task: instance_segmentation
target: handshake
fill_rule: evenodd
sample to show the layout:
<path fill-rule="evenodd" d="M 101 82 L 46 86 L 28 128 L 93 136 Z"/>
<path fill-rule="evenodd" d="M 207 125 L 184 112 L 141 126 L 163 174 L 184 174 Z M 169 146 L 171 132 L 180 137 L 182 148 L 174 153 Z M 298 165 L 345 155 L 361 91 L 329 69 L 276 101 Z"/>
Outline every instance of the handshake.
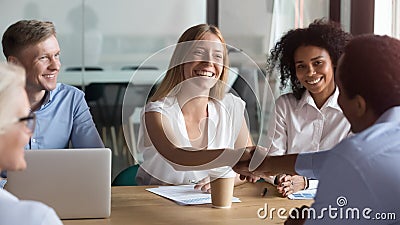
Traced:
<path fill-rule="evenodd" d="M 275 175 L 282 174 L 296 174 L 295 169 L 295 163 L 297 158 L 297 154 L 278 156 L 267 156 L 269 150 L 261 146 L 249 146 L 244 150 L 242 155 L 238 162 L 232 167 L 236 173 L 240 174 L 240 179 L 244 180 L 253 181 L 259 177 L 264 178 Z"/>

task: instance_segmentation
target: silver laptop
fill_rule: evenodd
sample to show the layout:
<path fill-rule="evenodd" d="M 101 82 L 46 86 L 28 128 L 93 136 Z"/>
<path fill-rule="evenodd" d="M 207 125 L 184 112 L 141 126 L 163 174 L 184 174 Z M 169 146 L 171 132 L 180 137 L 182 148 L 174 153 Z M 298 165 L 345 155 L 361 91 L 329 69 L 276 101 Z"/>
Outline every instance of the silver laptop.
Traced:
<path fill-rule="evenodd" d="M 109 217 L 111 212 L 111 150 L 107 148 L 99 148 L 95 149 L 60 149 L 38 150 L 29 150 L 25 151 L 25 156 L 27 163 L 27 169 L 23 171 L 13 172 L 9 171 L 5 189 L 12 193 L 21 199 L 28 200 L 36 200 L 44 203 L 54 208 L 58 215 L 62 219 L 93 218 L 102 218 Z"/>

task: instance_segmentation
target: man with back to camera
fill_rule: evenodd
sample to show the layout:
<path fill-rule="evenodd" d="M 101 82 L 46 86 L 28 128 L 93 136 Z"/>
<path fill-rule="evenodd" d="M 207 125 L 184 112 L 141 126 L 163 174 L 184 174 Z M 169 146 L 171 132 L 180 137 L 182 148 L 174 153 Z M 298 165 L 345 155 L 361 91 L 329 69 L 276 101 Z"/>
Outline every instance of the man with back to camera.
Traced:
<path fill-rule="evenodd" d="M 400 194 L 400 69 L 400 40 L 386 36 L 364 35 L 353 38 L 345 49 L 344 54 L 339 61 L 338 72 L 335 78 L 340 91 L 338 102 L 350 124 L 355 135 L 344 140 L 330 150 L 322 152 L 267 157 L 259 167 L 253 172 L 248 171 L 249 162 L 242 162 L 235 166 L 235 171 L 244 175 L 255 174 L 263 176 L 281 173 L 296 174 L 313 177 L 320 180 L 317 194 L 311 208 L 299 211 L 301 216 L 302 211 L 308 213 L 307 220 L 296 220 L 290 219 L 284 224 L 340 224 L 400 224 L 399 198 Z"/>
<path fill-rule="evenodd" d="M 26 89 L 28 96 L 31 109 L 36 115 L 36 127 L 25 149 L 63 149 L 69 147 L 70 141 L 73 148 L 102 148 L 104 145 L 98 133 L 82 91 L 74 87 L 56 82 L 61 65 L 60 58 L 60 50 L 56 35 L 55 27 L 52 22 L 48 22 L 35 20 L 21 20 L 8 27 L 3 36 L 2 41 L 3 52 L 8 62 L 22 66 L 26 71 Z"/>

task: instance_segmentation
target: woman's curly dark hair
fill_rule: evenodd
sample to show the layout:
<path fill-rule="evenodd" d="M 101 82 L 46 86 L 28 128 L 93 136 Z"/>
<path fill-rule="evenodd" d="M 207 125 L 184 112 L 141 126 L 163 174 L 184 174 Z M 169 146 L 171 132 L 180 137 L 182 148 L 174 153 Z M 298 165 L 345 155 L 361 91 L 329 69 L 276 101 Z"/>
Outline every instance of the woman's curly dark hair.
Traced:
<path fill-rule="evenodd" d="M 280 77 L 281 89 L 285 88 L 289 83 L 290 78 L 291 87 L 296 99 L 300 99 L 306 89 L 302 86 L 297 78 L 296 74 L 294 58 L 294 54 L 297 48 L 301 46 L 316 46 L 327 50 L 330 56 L 333 65 L 334 73 L 336 69 L 337 62 L 344 50 L 345 46 L 351 38 L 351 35 L 343 30 L 342 29 L 339 23 L 332 21 L 322 19 L 318 19 L 311 23 L 308 28 L 294 29 L 289 31 L 276 43 L 275 47 L 271 50 L 270 55 L 267 61 L 267 73 L 271 76 L 275 68 L 279 67 Z"/>

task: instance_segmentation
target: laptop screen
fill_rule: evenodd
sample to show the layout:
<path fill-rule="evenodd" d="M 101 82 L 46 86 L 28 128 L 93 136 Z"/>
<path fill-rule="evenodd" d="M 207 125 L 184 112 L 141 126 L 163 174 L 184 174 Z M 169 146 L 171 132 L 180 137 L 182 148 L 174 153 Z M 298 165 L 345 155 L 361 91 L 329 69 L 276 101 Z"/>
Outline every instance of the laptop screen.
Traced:
<path fill-rule="evenodd" d="M 27 163 L 27 168 L 23 171 L 8 171 L 7 185 L 4 188 L 22 200 L 34 200 L 42 202 L 54 208 L 60 218 L 64 219 L 87 218 L 102 218 L 109 217 L 111 210 L 111 150 L 107 148 L 97 148 L 95 149 L 61 149 L 29 150 L 25 151 L 25 156 Z"/>

